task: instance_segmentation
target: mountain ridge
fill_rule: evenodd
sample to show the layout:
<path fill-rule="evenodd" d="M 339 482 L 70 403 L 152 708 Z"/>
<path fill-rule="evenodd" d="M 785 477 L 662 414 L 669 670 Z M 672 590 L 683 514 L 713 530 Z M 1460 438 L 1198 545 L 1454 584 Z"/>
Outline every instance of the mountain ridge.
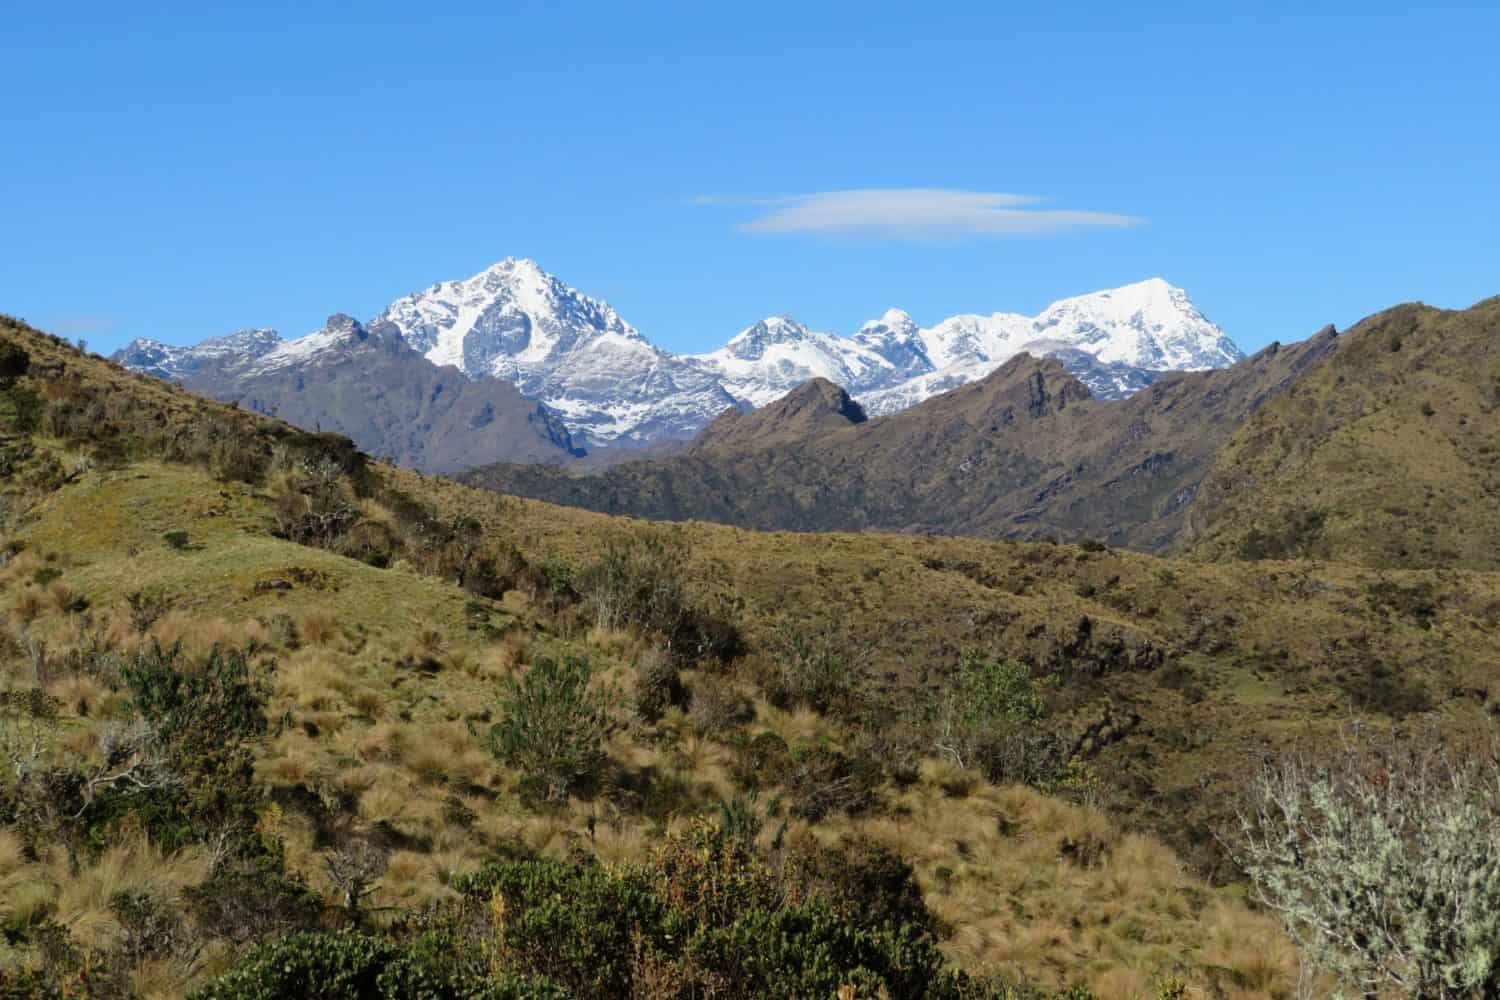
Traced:
<path fill-rule="evenodd" d="M 686 454 L 650 462 L 625 462 L 595 475 L 577 476 L 562 470 L 505 465 L 472 470 L 460 478 L 470 484 L 606 513 L 674 520 L 703 519 L 763 530 L 870 530 L 998 536 L 1015 539 L 1090 537 L 1146 551 L 1166 551 L 1184 531 L 1186 513 L 1217 450 L 1251 413 L 1291 385 L 1297 372 L 1327 356 L 1338 337 L 1326 329 L 1300 345 L 1270 347 L 1225 369 L 1166 375 L 1127 400 L 1099 400 L 1059 359 L 1018 354 L 985 377 L 893 414 L 758 448 L 690 448 Z"/>
<path fill-rule="evenodd" d="M 316 431 L 335 431 L 354 439 L 361 449 L 424 472 L 453 473 L 466 467 L 479 455 L 490 455 L 494 461 L 563 462 L 579 453 L 564 425 L 547 407 L 521 395 L 512 384 L 493 378 L 470 379 L 451 366 L 436 366 L 410 347 L 394 325 L 378 322 L 366 327 L 346 314 L 334 314 L 322 330 L 296 341 L 282 341 L 257 356 L 219 365 L 187 365 L 176 381 L 192 391 Z"/>
<path fill-rule="evenodd" d="M 1101 396 L 1124 396 L 1152 382 L 1160 372 L 1144 365 L 1216 366 L 1241 355 L 1230 339 L 1199 312 L 1183 291 L 1158 278 L 1056 302 L 1034 318 L 1002 313 L 951 317 L 925 330 L 901 310 L 889 310 L 848 337 L 814 331 L 788 316 L 768 317 L 744 329 L 715 352 L 682 356 L 659 349 L 608 305 L 562 282 L 529 259 L 508 258 L 463 281 L 439 282 L 393 301 L 369 323 L 390 323 L 417 352 L 436 365 L 451 365 L 470 377 L 502 378 L 561 417 L 578 446 L 627 448 L 690 438 L 730 406 L 765 405 L 816 376 L 845 387 L 872 416 L 890 413 L 983 376 L 1022 350 L 1058 356 Z M 256 330 L 184 348 L 138 339 L 112 357 L 138 371 L 178 380 L 212 369 L 254 377 L 276 367 L 292 368 L 321 349 L 317 334 L 279 343 L 274 331 Z"/>

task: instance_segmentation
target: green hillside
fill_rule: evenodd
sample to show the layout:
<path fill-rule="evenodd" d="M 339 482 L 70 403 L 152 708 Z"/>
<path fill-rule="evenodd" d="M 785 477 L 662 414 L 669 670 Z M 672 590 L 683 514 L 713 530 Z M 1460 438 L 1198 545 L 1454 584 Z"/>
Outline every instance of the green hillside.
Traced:
<path fill-rule="evenodd" d="M 1333 558 L 1385 567 L 1439 566 L 1493 570 L 1500 558 L 1500 348 L 1500 301 L 1497 297 L 1460 312 L 1407 304 L 1371 317 L 1343 334 L 1330 361 L 1308 372 L 1287 392 L 1258 411 L 1219 453 L 1192 513 L 1191 553 L 1206 558 Z"/>
<path fill-rule="evenodd" d="M 1321 752 L 1352 716 L 1441 724 L 1455 739 L 1485 726 L 1500 648 L 1500 585 L 1488 572 L 1371 569 L 1333 562 L 1168 560 L 1106 547 L 894 535 L 763 533 L 701 522 L 665 527 L 500 495 L 371 463 L 337 437 L 308 434 L 121 371 L 9 320 L 0 327 L 0 969 L 0 986 L 22 995 L 249 996 L 341 975 L 371 996 L 1006 996 L 1084 987 L 1097 996 L 1292 997 L 1298 957 L 1274 919 L 1253 909 L 1222 848 L 1249 767 L 1289 744 Z"/>

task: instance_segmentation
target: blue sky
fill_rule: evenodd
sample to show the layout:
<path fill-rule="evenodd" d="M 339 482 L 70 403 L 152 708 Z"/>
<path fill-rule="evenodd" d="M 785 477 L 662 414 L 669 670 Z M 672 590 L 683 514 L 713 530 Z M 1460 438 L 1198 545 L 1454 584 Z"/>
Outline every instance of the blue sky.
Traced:
<path fill-rule="evenodd" d="M 894 305 L 928 323 L 960 311 L 1036 311 L 1053 299 L 1159 274 L 1180 285 L 1247 350 L 1409 299 L 1458 308 L 1500 291 L 1500 81 L 1497 7 L 1365 3 L 1316 5 L 1090 4 L 704 5 L 427 4 L 297 5 L 24 4 L 7 11 L 0 126 L 10 141 L 0 161 L 0 309 L 108 350 L 139 334 L 183 343 L 251 324 L 307 333 L 335 310 L 368 317 L 396 296 L 511 255 L 532 257 L 565 280 L 610 302 L 655 341 L 675 350 L 710 349 L 761 315 L 790 312 L 816 328 L 845 332 Z"/>

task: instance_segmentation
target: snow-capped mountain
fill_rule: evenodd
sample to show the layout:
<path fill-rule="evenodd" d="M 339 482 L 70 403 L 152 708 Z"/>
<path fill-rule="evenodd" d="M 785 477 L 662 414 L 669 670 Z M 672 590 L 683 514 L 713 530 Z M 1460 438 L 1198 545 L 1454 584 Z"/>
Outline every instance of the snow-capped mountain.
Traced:
<path fill-rule="evenodd" d="M 759 408 L 782 397 L 811 378 L 820 376 L 842 387 L 886 384 L 895 380 L 895 367 L 884 356 L 859 343 L 830 334 L 814 332 L 788 316 L 766 318 L 743 330 L 717 351 L 689 358 L 714 375 L 734 398 Z"/>
<path fill-rule="evenodd" d="M 605 303 L 593 299 L 568 286 L 529 260 L 507 259 L 466 280 L 439 283 L 395 301 L 378 318 L 396 325 L 412 346 L 437 364 L 452 364 L 471 377 L 491 375 L 513 382 L 523 394 L 540 400 L 561 415 L 578 440 L 588 446 L 647 443 L 659 439 L 688 437 L 739 400 L 700 366 L 655 347 Z"/>
<path fill-rule="evenodd" d="M 736 336 L 724 349 L 694 358 L 720 375 L 726 388 L 739 399 L 760 406 L 806 380 L 820 376 L 848 389 L 872 416 L 891 413 L 986 375 L 1018 353 L 1057 357 L 1101 399 L 1131 395 L 1166 370 L 1196 370 L 1228 366 L 1244 354 L 1190 302 L 1186 293 L 1159 278 L 1057 302 L 1035 317 L 1009 313 L 953 316 L 923 330 L 908 314 L 894 309 L 867 323 L 849 338 L 811 331 L 788 317 L 762 321 Z"/>
<path fill-rule="evenodd" d="M 206 340 L 194 346 L 175 346 L 144 338 L 136 338 L 115 354 L 115 360 L 126 367 L 168 381 L 181 381 L 198 371 L 228 361 L 253 360 L 275 349 L 283 343 L 277 331 L 270 329 L 246 329 L 227 335 Z"/>
<path fill-rule="evenodd" d="M 454 367 L 470 378 L 499 377 L 558 415 L 583 447 L 635 446 L 690 437 L 729 407 L 762 407 L 812 378 L 824 378 L 848 390 L 872 416 L 888 414 L 984 376 L 1021 351 L 1058 358 L 1100 397 L 1123 397 L 1150 383 L 1162 371 L 1221 367 L 1243 356 L 1226 335 L 1197 309 L 1183 291 L 1158 278 L 1056 302 L 1034 317 L 1011 313 L 953 316 L 925 329 L 896 308 L 845 336 L 813 331 L 788 316 L 770 317 L 743 330 L 716 352 L 677 356 L 655 346 L 607 304 L 568 286 L 530 260 L 508 258 L 465 280 L 442 282 L 395 300 L 368 327 L 389 331 L 434 365 Z M 243 378 L 295 373 L 346 342 L 351 331 L 333 323 L 298 340 L 283 341 L 271 330 L 246 330 L 187 349 L 138 340 L 115 356 L 125 365 L 166 379 L 185 380 L 210 369 Z"/>

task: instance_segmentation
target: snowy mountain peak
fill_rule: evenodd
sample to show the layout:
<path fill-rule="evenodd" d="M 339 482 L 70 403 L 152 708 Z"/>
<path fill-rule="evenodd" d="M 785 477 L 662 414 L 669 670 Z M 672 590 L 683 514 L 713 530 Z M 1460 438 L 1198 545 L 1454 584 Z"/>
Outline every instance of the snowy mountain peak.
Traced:
<path fill-rule="evenodd" d="M 257 358 L 243 359 L 236 365 L 230 365 L 257 374 L 313 362 L 321 355 L 352 346 L 368 338 L 369 332 L 356 320 L 347 314 L 337 313 L 330 316 L 322 329 L 290 341 L 278 341 L 274 347 Z"/>
<path fill-rule="evenodd" d="M 176 346 L 145 338 L 137 338 L 115 353 L 114 359 L 126 367 L 169 381 L 180 381 L 208 365 L 228 359 L 256 359 L 272 351 L 282 342 L 277 330 L 266 328 L 243 329 L 230 334 L 205 340 L 194 346 Z"/>
<path fill-rule="evenodd" d="M 794 344 L 808 339 L 812 332 L 789 315 L 784 315 L 768 317 L 751 325 L 732 338 L 722 350 L 742 360 L 753 360 L 763 357 L 767 349 L 776 344 Z"/>
<path fill-rule="evenodd" d="M 885 414 L 986 375 L 1022 350 L 1059 358 L 1100 396 L 1128 395 L 1165 370 L 1221 367 L 1242 357 L 1233 343 L 1197 309 L 1183 290 L 1158 277 L 1056 302 L 1035 317 L 1018 314 L 956 315 L 925 329 L 903 310 L 891 308 L 847 337 L 815 331 L 788 315 L 767 317 L 741 331 L 719 350 L 695 356 L 676 356 L 652 345 L 610 306 L 567 285 L 531 259 L 508 257 L 465 279 L 440 282 L 396 300 L 365 327 L 346 315 L 333 315 L 322 330 L 285 342 L 272 330 L 246 330 L 187 349 L 138 340 L 116 355 L 127 366 L 169 379 L 182 379 L 208 363 L 243 372 L 292 370 L 359 338 L 400 338 L 436 365 L 453 365 L 469 377 L 497 376 L 557 412 L 580 444 L 591 447 L 689 437 L 729 407 L 765 406 L 812 378 L 824 378 L 848 391 L 873 414 Z"/>
<path fill-rule="evenodd" d="M 581 443 L 628 442 L 687 436 L 736 401 L 696 365 L 657 349 L 605 302 L 584 295 L 527 258 L 507 258 L 466 279 L 440 283 L 395 300 L 376 320 L 391 323 L 412 347 L 438 365 L 453 365 L 470 377 L 494 376 L 513 383 L 523 394 L 543 401 L 560 413 Z"/>
<path fill-rule="evenodd" d="M 1058 301 L 1035 318 L 1036 336 L 1060 339 L 1095 356 L 1104 363 L 1124 363 L 1149 370 L 1196 370 L 1223 366 L 1243 358 L 1243 353 L 1192 303 L 1185 291 L 1160 278 L 1153 278 L 1141 282 Z"/>
<path fill-rule="evenodd" d="M 584 344 L 602 339 L 620 344 L 631 342 L 648 352 L 655 349 L 608 304 L 592 299 L 559 280 L 530 259 L 506 258 L 467 279 L 440 283 L 396 300 L 377 318 L 395 324 L 411 346 L 439 365 L 454 365 L 469 376 L 492 375 L 521 383 L 530 367 L 555 364 Z"/>

